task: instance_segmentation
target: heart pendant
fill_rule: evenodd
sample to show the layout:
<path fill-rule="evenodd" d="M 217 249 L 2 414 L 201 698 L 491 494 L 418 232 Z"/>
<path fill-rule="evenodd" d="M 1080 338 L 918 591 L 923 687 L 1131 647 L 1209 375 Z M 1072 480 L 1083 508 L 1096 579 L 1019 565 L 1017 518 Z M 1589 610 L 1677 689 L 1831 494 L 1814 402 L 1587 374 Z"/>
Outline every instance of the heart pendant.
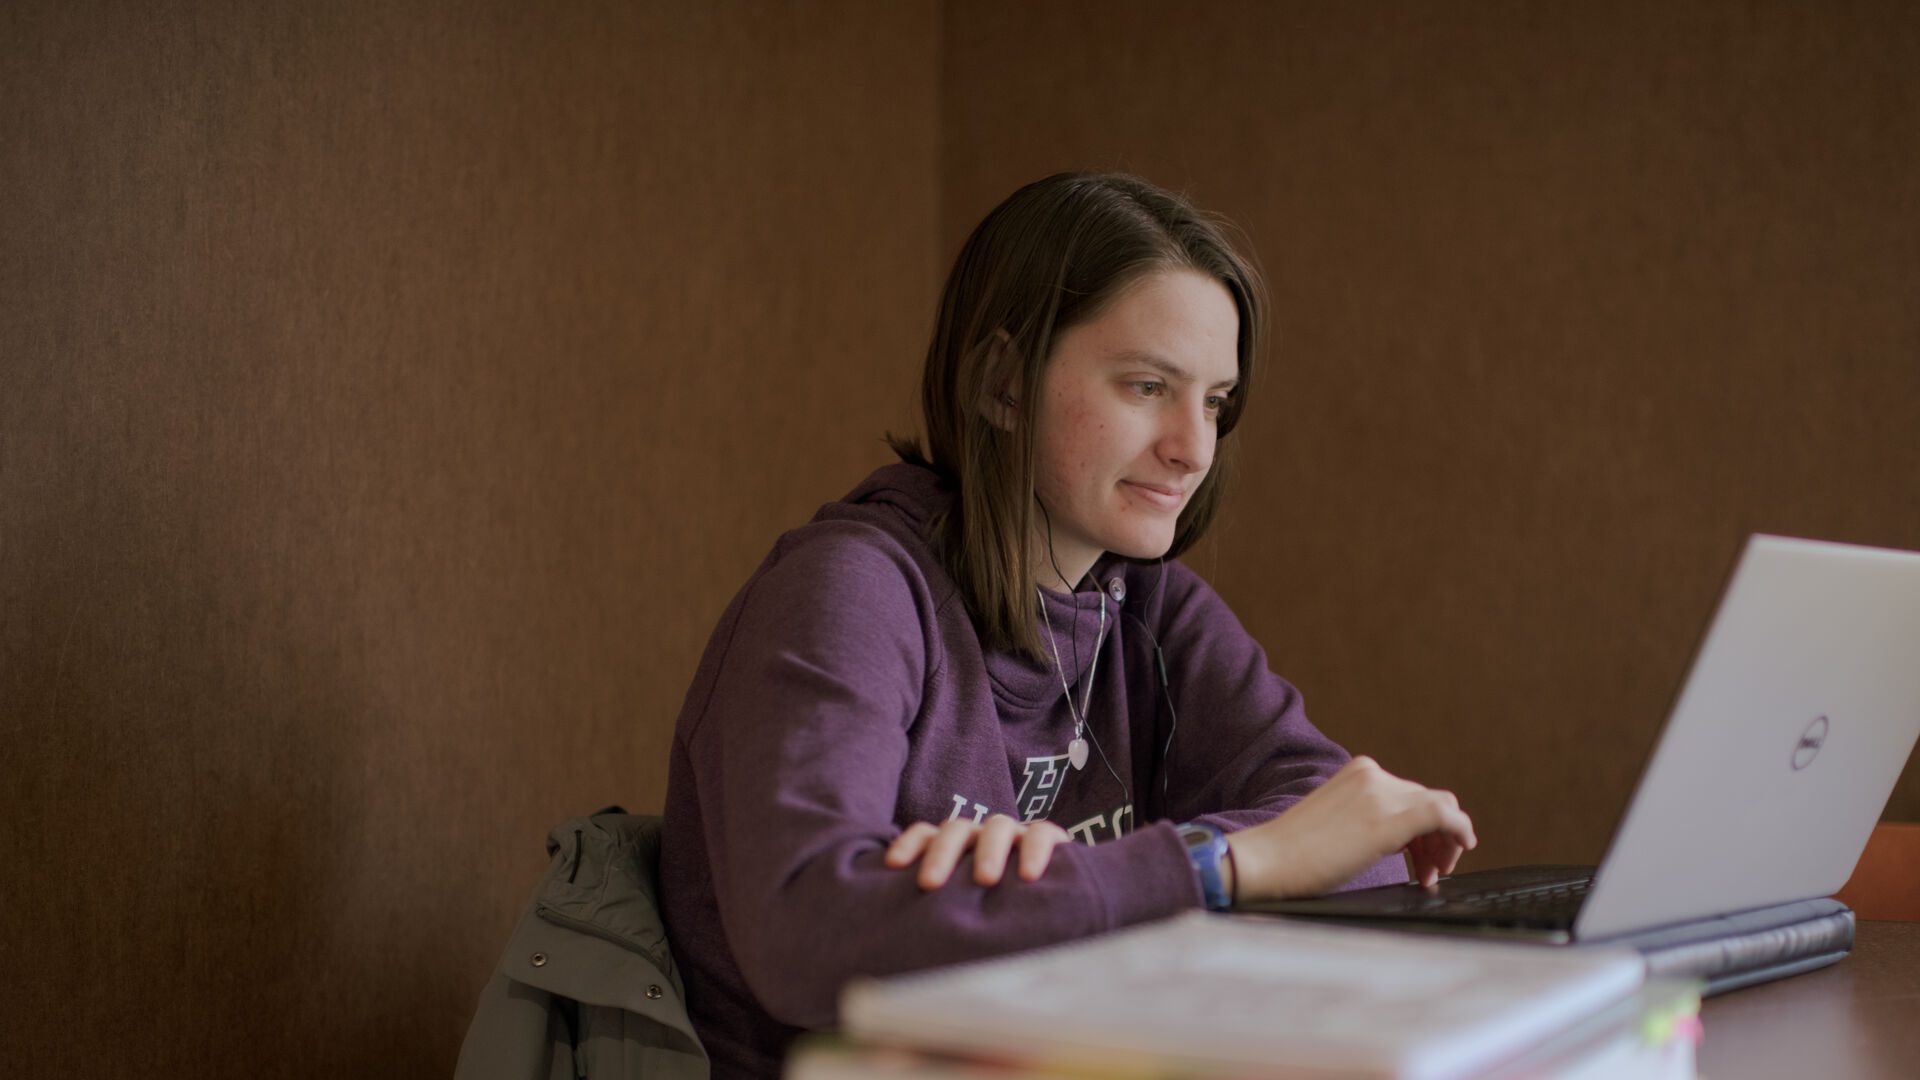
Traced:
<path fill-rule="evenodd" d="M 1070 743 L 1068 749 L 1068 755 L 1070 763 L 1075 770 L 1083 770 L 1088 758 L 1088 744 L 1084 738 L 1075 738 Z"/>

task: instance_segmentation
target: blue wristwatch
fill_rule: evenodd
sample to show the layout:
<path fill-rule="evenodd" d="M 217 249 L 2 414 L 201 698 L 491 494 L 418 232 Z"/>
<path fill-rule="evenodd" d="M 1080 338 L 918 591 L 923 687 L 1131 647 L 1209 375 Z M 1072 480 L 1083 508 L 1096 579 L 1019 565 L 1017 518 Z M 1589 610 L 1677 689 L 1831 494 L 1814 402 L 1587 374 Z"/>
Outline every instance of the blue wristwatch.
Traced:
<path fill-rule="evenodd" d="M 1222 831 L 1212 826 L 1200 823 L 1188 823 L 1177 827 L 1201 885 L 1207 909 L 1223 912 L 1232 906 L 1232 900 L 1225 883 L 1221 863 L 1231 860 L 1230 851 Z"/>

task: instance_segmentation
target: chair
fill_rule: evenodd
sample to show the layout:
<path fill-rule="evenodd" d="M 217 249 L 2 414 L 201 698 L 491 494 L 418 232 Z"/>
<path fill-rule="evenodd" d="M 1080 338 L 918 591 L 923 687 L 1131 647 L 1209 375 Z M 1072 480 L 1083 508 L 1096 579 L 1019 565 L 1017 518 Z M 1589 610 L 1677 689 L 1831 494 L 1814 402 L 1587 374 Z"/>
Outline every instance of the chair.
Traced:
<path fill-rule="evenodd" d="M 1857 918 L 1867 920 L 1920 921 L 1920 823 L 1881 822 L 1875 828 L 1851 877 L 1835 896 L 1854 910 Z"/>

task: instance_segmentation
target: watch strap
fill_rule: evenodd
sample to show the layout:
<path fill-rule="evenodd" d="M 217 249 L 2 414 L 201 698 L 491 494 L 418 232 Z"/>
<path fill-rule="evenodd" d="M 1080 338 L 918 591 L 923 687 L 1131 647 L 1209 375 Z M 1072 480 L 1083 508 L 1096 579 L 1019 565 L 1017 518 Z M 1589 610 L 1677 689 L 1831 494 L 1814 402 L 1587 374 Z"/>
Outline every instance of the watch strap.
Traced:
<path fill-rule="evenodd" d="M 1207 909 L 1222 912 L 1232 907 L 1232 898 L 1225 884 L 1222 863 L 1230 858 L 1230 852 L 1223 833 L 1216 827 L 1202 823 L 1188 823 L 1178 827 L 1190 860 L 1200 883 Z"/>

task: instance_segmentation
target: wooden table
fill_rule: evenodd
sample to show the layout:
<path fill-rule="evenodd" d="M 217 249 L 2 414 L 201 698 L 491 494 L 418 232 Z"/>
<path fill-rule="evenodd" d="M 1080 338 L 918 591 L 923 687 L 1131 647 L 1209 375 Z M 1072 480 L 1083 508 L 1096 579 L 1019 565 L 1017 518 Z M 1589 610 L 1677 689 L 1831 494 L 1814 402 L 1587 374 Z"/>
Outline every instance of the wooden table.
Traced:
<path fill-rule="evenodd" d="M 1854 950 L 1848 958 L 1826 969 L 1708 999 L 1701 1014 L 1705 1037 L 1699 1049 L 1699 1073 L 1703 1080 L 1740 1080 L 1744 1078 L 1807 1078 L 1811 1080 L 1920 1077 L 1920 922 L 1860 922 Z"/>

